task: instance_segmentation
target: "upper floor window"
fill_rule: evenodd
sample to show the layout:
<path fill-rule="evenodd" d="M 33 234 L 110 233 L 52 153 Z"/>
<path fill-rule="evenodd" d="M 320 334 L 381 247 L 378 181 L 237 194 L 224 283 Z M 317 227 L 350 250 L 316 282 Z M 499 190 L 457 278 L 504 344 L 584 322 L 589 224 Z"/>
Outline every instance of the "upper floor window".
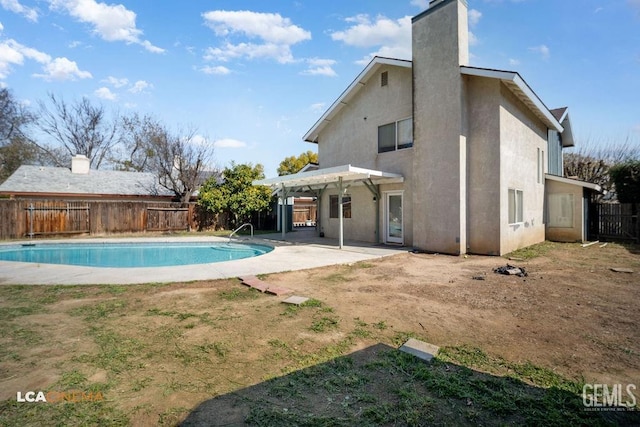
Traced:
<path fill-rule="evenodd" d="M 386 71 L 381 73 L 381 86 L 383 87 L 388 85 L 388 72 Z"/>
<path fill-rule="evenodd" d="M 413 146 L 413 128 L 412 117 L 383 125 L 378 127 L 378 153 L 388 152 L 411 147 Z"/>

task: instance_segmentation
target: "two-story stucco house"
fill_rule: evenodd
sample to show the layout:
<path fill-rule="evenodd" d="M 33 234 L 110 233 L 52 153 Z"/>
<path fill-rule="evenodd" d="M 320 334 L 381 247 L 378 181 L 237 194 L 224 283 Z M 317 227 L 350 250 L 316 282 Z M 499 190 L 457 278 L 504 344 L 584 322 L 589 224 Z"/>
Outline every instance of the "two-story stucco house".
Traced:
<path fill-rule="evenodd" d="M 327 237 L 345 238 L 364 241 L 402 244 L 430 251 L 454 254 L 470 253 L 499 255 L 548 239 L 575 241 L 585 239 L 586 196 L 588 191 L 598 191 L 597 186 L 562 177 L 562 148 L 574 145 L 568 109 L 549 110 L 517 72 L 469 67 L 469 38 L 466 0 L 433 0 L 428 9 L 412 19 L 412 61 L 375 57 L 304 136 L 304 140 L 318 145 L 320 169 L 256 182 L 277 189 L 282 197 L 303 191 L 318 196 L 318 227 Z"/>

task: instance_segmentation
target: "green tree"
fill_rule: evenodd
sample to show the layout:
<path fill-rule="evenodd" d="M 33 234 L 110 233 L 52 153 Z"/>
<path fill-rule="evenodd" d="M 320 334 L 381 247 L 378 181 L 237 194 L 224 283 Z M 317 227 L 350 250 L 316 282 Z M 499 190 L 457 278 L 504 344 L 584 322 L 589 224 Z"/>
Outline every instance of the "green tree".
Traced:
<path fill-rule="evenodd" d="M 318 163 L 318 154 L 310 150 L 306 151 L 298 156 L 294 156 L 286 157 L 280 164 L 277 170 L 279 176 L 294 174 L 298 172 L 303 168 L 309 163 Z"/>
<path fill-rule="evenodd" d="M 222 179 L 214 177 L 206 181 L 200 189 L 198 206 L 213 214 L 227 213 L 230 224 L 233 229 L 242 223 L 249 221 L 252 213 L 266 210 L 269 206 L 271 199 L 271 190 L 264 186 L 253 186 L 252 181 L 265 178 L 263 166 L 258 163 L 255 167 L 251 164 L 237 164 L 233 161 L 230 167 L 225 168 L 222 174 Z"/>
<path fill-rule="evenodd" d="M 614 184 L 618 201 L 621 203 L 640 203 L 640 160 L 636 160 L 634 161 L 628 161 L 624 163 L 618 164 L 610 168 L 609 173 Z"/>

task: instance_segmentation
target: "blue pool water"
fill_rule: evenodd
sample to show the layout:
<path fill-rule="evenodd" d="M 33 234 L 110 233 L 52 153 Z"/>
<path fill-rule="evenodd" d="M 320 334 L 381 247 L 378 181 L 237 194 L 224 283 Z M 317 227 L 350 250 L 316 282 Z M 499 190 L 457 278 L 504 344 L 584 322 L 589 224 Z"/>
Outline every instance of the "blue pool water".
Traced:
<path fill-rule="evenodd" d="M 73 265 L 81 266 L 127 268 L 136 267 L 156 267 L 212 263 L 254 257 L 270 252 L 273 248 L 265 245 L 230 243 L 160 243 L 114 243 L 92 244 L 42 244 L 0 247 L 0 260 L 36 263 Z"/>

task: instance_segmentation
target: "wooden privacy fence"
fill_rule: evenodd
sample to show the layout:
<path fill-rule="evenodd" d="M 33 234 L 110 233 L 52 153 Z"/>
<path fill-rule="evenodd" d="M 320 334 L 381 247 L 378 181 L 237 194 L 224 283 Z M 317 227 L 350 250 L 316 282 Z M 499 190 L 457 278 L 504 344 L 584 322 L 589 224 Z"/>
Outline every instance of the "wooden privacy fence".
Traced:
<path fill-rule="evenodd" d="M 604 240 L 623 240 L 640 242 L 640 222 L 638 219 L 640 204 L 627 204 L 599 203 L 592 206 L 592 211 L 591 232 L 596 238 Z"/>
<path fill-rule="evenodd" d="M 102 234 L 151 231 L 172 231 L 192 229 L 196 226 L 194 217 L 195 203 L 184 207 L 168 202 L 89 201 L 26 200 L 0 200 L 0 239 L 7 239 L 72 234 Z"/>

